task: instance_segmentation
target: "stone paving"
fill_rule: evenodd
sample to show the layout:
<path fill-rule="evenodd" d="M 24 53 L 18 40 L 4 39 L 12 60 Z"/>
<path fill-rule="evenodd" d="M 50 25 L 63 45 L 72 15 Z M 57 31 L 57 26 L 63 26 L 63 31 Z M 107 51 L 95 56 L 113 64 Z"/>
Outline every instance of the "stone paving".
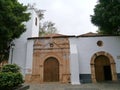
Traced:
<path fill-rule="evenodd" d="M 28 84 L 30 85 L 30 89 L 27 90 L 120 90 L 120 82 L 107 82 L 105 83 L 100 83 L 92 84 L 94 83 L 84 84 L 78 85 L 64 84 L 55 83 L 43 84 Z"/>

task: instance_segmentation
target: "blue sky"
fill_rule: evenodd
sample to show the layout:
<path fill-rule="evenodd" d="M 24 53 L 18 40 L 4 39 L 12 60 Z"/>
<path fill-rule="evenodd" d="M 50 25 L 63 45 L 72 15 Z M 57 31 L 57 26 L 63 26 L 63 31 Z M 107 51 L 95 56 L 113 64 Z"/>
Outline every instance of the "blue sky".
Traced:
<path fill-rule="evenodd" d="M 51 22 L 55 23 L 56 28 L 58 29 L 59 33 L 69 35 L 78 35 L 83 34 L 89 32 L 96 32 L 97 28 L 97 27 L 92 24 L 90 20 L 90 15 L 94 14 L 93 13 L 94 6 L 97 4 L 97 0 L 17 0 L 21 3 L 26 4 L 30 3 L 31 4 L 35 4 L 35 6 L 36 8 L 46 10 L 44 14 L 45 19 L 42 21 L 53 21 Z"/>

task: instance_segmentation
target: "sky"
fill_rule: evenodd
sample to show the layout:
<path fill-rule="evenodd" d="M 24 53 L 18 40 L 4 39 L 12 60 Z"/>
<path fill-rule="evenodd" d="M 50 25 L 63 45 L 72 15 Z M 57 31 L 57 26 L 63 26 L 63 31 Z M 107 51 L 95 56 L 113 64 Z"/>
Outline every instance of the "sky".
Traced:
<path fill-rule="evenodd" d="M 27 5 L 29 3 L 33 5 L 34 4 L 36 8 L 44 10 L 47 10 L 44 13 L 44 20 L 42 21 L 50 21 L 54 23 L 55 23 L 55 27 L 56 27 L 60 34 L 71 35 L 79 35 L 90 32 L 96 32 L 97 29 L 98 28 L 91 23 L 90 15 L 93 15 L 94 14 L 93 10 L 96 4 L 97 4 L 97 0 L 18 0 L 19 2 L 25 4 L 23 5 Z"/>

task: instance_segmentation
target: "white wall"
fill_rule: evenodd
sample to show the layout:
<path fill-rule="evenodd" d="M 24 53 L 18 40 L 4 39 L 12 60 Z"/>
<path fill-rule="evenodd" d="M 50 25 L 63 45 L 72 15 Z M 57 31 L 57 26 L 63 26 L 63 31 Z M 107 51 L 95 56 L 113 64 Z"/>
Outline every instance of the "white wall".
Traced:
<path fill-rule="evenodd" d="M 26 61 L 26 70 L 25 74 L 31 74 L 32 72 L 32 68 L 33 54 L 33 48 L 34 40 L 28 40 L 27 43 L 27 48 Z"/>
<path fill-rule="evenodd" d="M 38 16 L 34 10 L 35 9 L 30 9 L 26 12 L 30 12 L 31 14 L 31 18 L 28 22 L 24 22 L 24 23 L 26 26 L 26 31 L 18 38 L 20 39 L 16 39 L 14 40 L 15 46 L 13 52 L 13 58 L 12 62 L 18 64 L 21 68 L 21 72 L 22 70 L 23 75 L 25 75 L 26 65 L 26 60 L 31 53 L 29 53 L 32 52 L 32 46 L 33 48 L 32 43 L 31 41 L 30 43 L 30 47 L 29 44 L 27 48 L 27 38 L 32 37 L 38 37 L 39 33 L 39 19 Z M 38 23 L 37 21 L 38 25 L 36 27 L 35 23 L 35 18 L 37 18 L 38 20 L 37 19 Z M 10 51 L 10 56 L 9 61 L 10 63 L 11 58 L 12 54 L 11 56 L 12 53 Z M 27 50 L 28 50 L 31 52 L 27 53 L 28 51 Z M 27 65 L 29 66 L 28 63 Z M 30 57 L 32 57 L 31 55 Z"/>
<path fill-rule="evenodd" d="M 104 51 L 112 55 L 116 63 L 116 68 L 117 66 L 116 70 L 117 68 L 117 73 L 120 73 L 120 58 L 118 58 L 116 57 L 120 56 L 120 37 L 118 36 L 116 36 L 112 37 L 114 36 L 109 37 L 111 36 L 107 37 L 103 36 L 104 37 L 79 37 L 78 40 L 77 44 L 79 56 L 79 70 L 80 74 L 91 74 L 91 70 L 90 65 L 91 58 L 93 55 L 94 54 L 97 52 Z M 97 46 L 97 41 L 99 41 L 99 40 L 103 41 L 103 46 L 101 47 Z"/>
<path fill-rule="evenodd" d="M 70 40 L 70 66 L 71 78 L 71 82 L 72 84 L 76 84 L 80 83 L 79 80 L 80 80 L 79 78 L 79 74 L 91 74 L 91 70 L 90 63 L 92 56 L 96 53 L 102 51 L 106 52 L 113 56 L 114 60 L 115 60 L 117 73 L 120 73 L 120 36 L 103 36 L 101 37 L 72 37 L 68 40 Z M 97 41 L 103 41 L 103 46 L 99 47 L 97 44 Z"/>
<path fill-rule="evenodd" d="M 79 66 L 78 59 L 78 55 L 77 44 L 76 46 L 77 39 L 75 38 L 71 38 L 69 39 L 70 41 L 70 66 L 71 80 L 71 84 L 80 84 L 80 82 L 79 79 L 80 81 L 79 76 Z"/>
<path fill-rule="evenodd" d="M 29 12 L 31 13 L 30 20 L 26 23 L 25 23 L 27 30 L 25 33 L 24 32 L 21 38 L 24 37 L 22 38 L 28 37 L 26 38 L 31 37 L 38 37 L 39 35 L 39 18 L 37 14 L 34 10 L 35 9 L 30 9 L 26 12 L 30 13 Z M 35 20 L 37 17 L 37 25 L 35 25 Z"/>

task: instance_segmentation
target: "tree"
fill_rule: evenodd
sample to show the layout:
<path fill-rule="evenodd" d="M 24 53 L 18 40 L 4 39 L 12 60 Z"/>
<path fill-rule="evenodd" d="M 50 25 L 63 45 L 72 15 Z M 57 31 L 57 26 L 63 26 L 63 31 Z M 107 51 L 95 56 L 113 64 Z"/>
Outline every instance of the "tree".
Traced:
<path fill-rule="evenodd" d="M 22 4 L 21 4 L 16 0 L 0 0 L 0 63 L 2 60 L 6 60 L 8 59 L 9 51 L 10 44 L 12 40 L 19 37 L 26 29 L 24 24 L 22 23 L 28 21 L 30 17 L 28 16 L 31 14 L 27 13 L 26 14 L 27 6 L 25 6 Z"/>
<path fill-rule="evenodd" d="M 98 26 L 99 30 L 97 31 L 104 34 L 115 35 L 120 35 L 120 1 L 118 0 L 99 0 L 97 5 L 95 6 L 94 11 L 94 15 L 91 15 L 91 21 L 94 25 Z"/>
<path fill-rule="evenodd" d="M 42 23 L 44 24 L 40 23 L 40 27 L 39 36 L 43 36 L 49 34 L 57 33 L 58 32 L 55 26 L 54 25 L 56 24 L 49 21 L 45 21 L 47 22 Z"/>

